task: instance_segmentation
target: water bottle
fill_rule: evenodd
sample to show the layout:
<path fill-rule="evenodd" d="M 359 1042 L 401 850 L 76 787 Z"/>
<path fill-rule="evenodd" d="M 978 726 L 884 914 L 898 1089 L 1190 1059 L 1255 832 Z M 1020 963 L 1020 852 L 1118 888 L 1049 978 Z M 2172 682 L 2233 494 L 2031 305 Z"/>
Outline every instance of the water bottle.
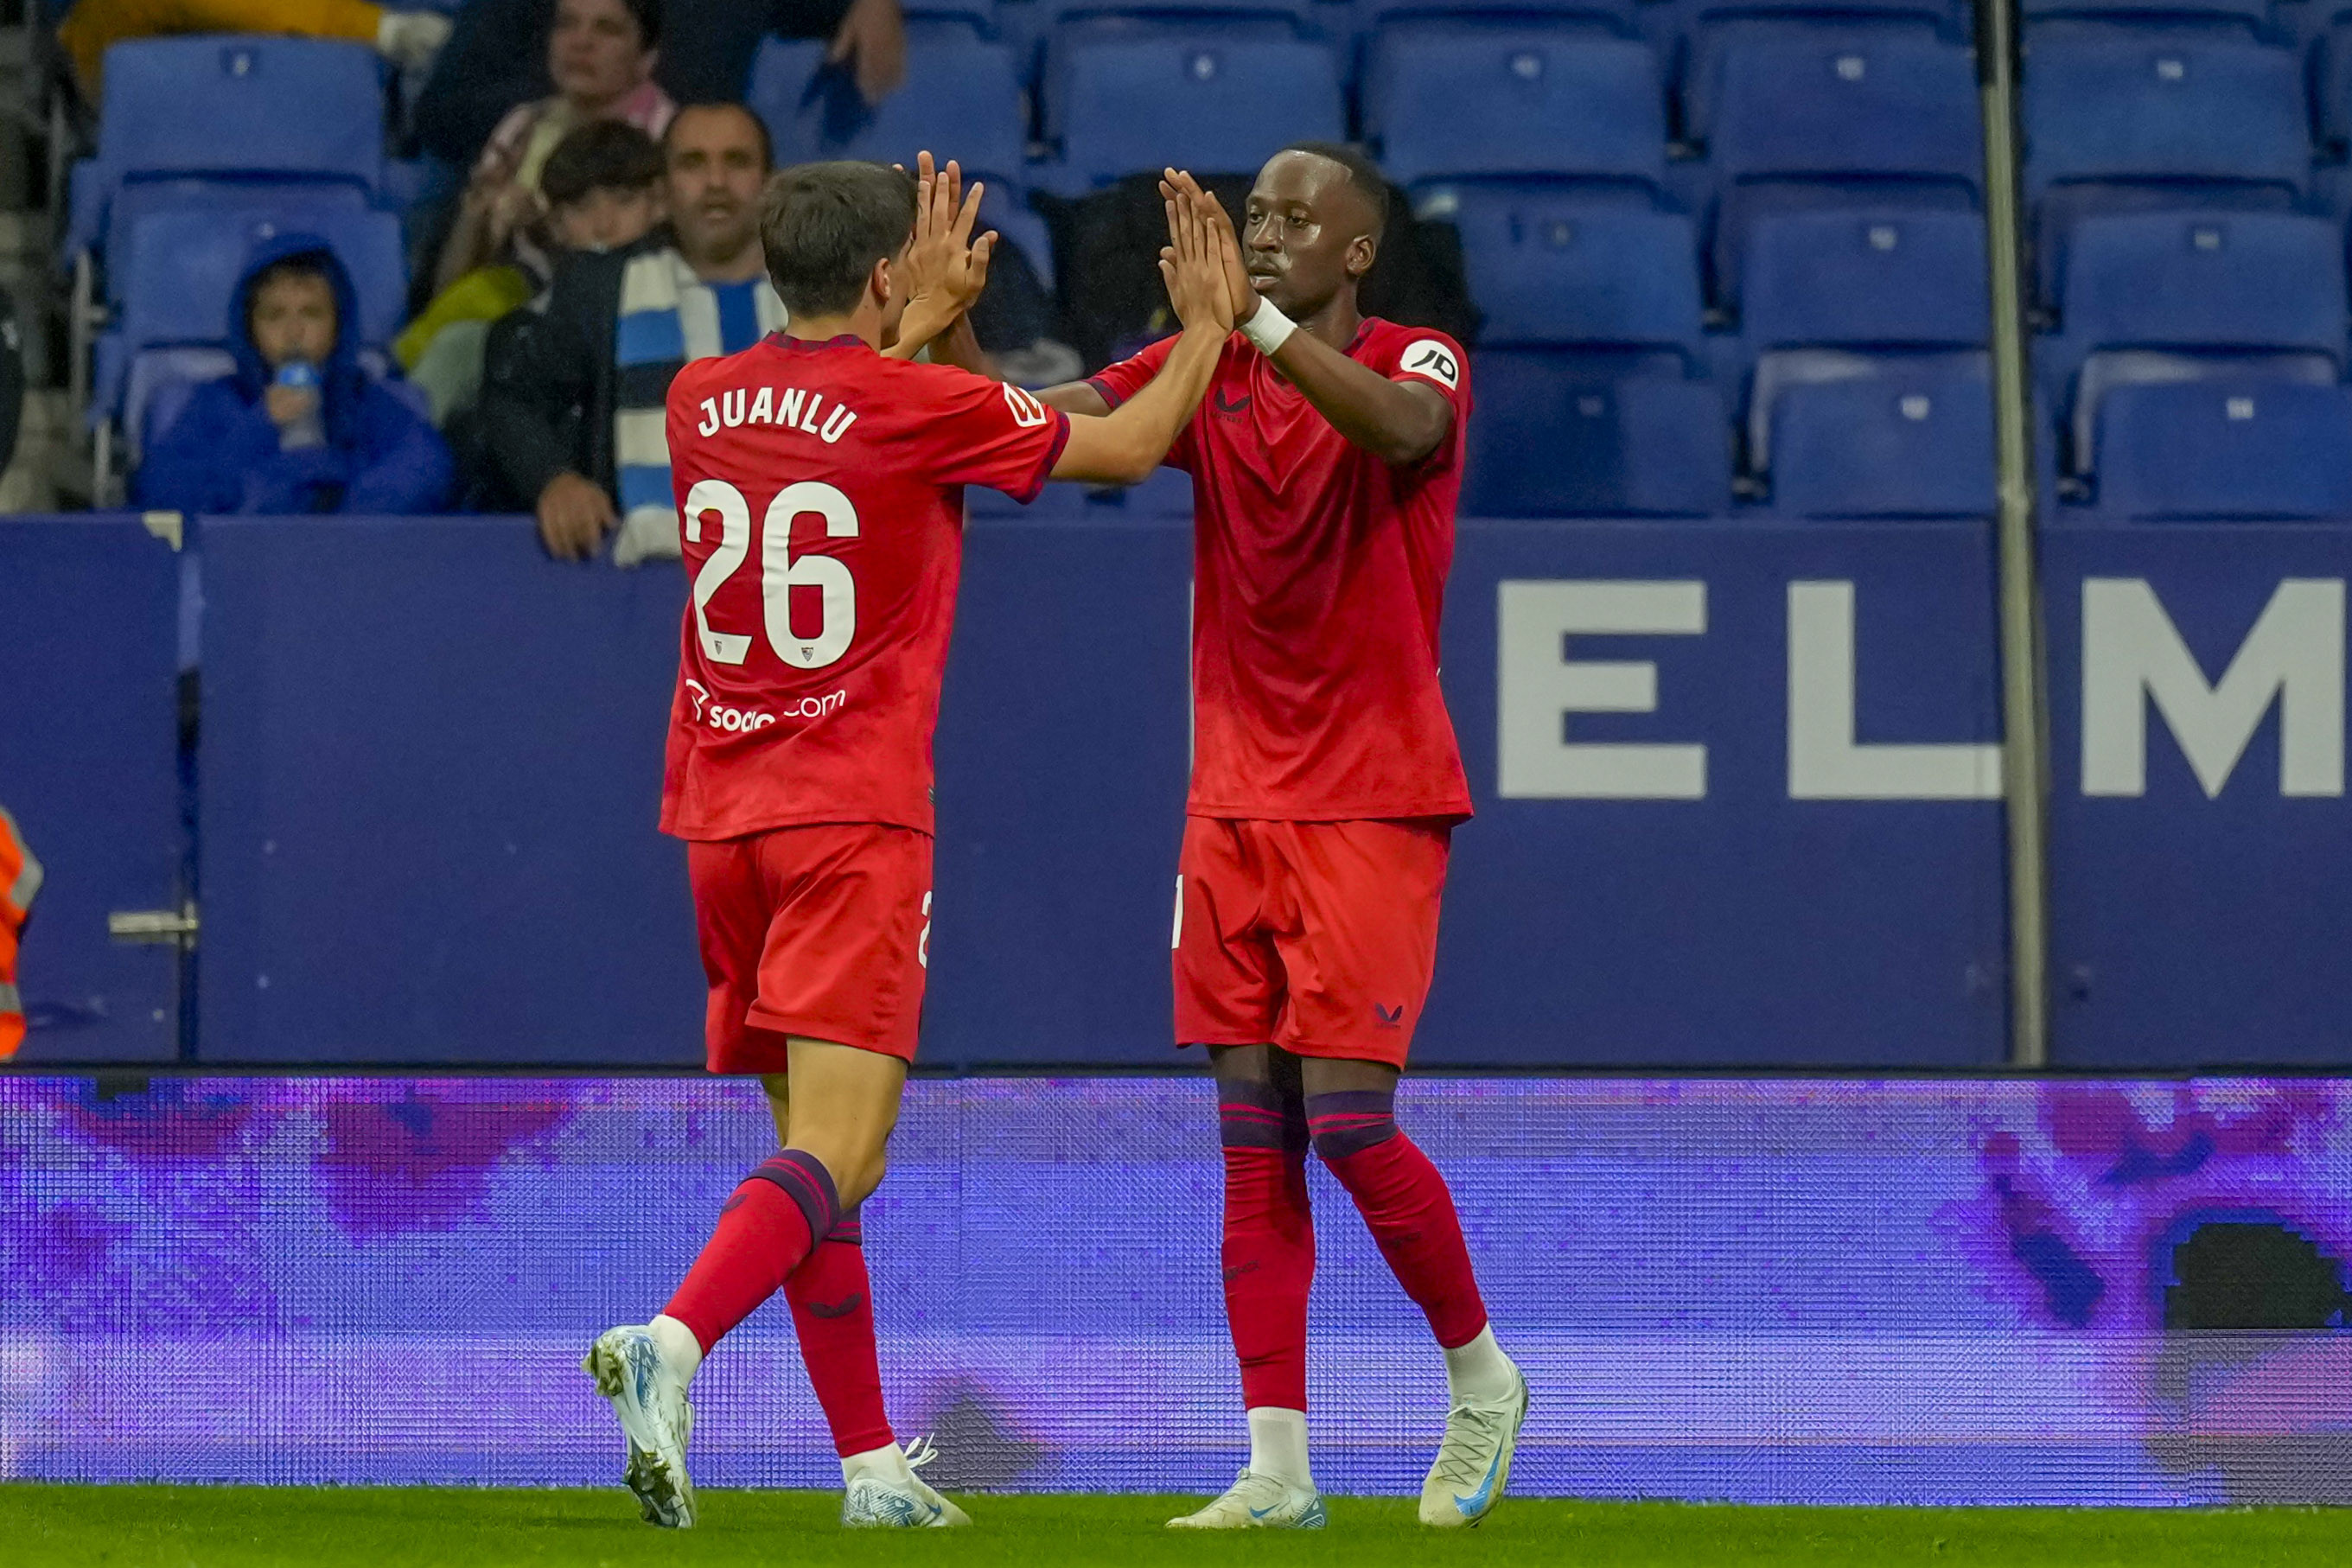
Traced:
<path fill-rule="evenodd" d="M 322 419 L 322 399 L 314 396 L 312 408 L 304 417 L 280 427 L 281 449 L 289 451 L 323 446 L 325 439 Z M 276 373 L 275 383 L 278 386 L 310 390 L 315 395 L 321 385 L 317 368 L 306 361 L 295 360 L 281 365 Z"/>

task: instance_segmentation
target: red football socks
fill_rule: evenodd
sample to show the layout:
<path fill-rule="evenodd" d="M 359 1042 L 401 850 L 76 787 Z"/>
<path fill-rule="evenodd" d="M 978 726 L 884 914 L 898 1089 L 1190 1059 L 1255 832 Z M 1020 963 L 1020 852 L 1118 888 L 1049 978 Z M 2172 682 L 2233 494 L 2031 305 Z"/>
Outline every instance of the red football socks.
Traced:
<path fill-rule="evenodd" d="M 789 1150 L 766 1161 L 740 1184 L 722 1210 L 717 1227 L 664 1311 L 691 1329 L 705 1353 L 782 1287 L 838 1221 L 838 1200 L 833 1178 L 821 1162 L 803 1150 Z"/>
<path fill-rule="evenodd" d="M 1394 1124 L 1391 1094 L 1376 1090 L 1355 1090 L 1308 1096 L 1305 1104 L 1316 1150 L 1355 1202 L 1399 1282 L 1425 1314 L 1441 1346 L 1451 1350 L 1475 1340 L 1488 1322 L 1450 1191 L 1433 1164 Z"/>
<path fill-rule="evenodd" d="M 840 1458 L 866 1453 L 896 1442 L 885 1411 L 879 1373 L 870 1281 L 862 1247 L 862 1225 L 856 1209 L 846 1214 L 784 1283 L 808 1376 L 829 1425 Z"/>
<path fill-rule="evenodd" d="M 1315 1244 L 1305 1176 L 1306 1131 L 1295 1103 L 1286 1110 L 1271 1085 L 1233 1083 L 1220 1085 L 1220 1111 L 1225 1184 L 1223 1275 L 1229 1325 L 1240 1364 L 1244 1406 L 1306 1410 L 1307 1304 L 1315 1267 Z"/>

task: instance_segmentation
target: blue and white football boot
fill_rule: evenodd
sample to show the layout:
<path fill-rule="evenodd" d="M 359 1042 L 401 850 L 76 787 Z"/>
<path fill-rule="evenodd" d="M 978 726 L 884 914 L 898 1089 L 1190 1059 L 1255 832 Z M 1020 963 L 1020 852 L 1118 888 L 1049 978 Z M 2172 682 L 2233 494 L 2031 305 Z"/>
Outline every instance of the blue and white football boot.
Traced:
<path fill-rule="evenodd" d="M 607 1330 L 595 1342 L 582 1363 L 612 1405 L 627 1438 L 628 1455 L 625 1479 L 647 1522 L 667 1529 L 689 1528 L 696 1521 L 696 1500 L 685 1458 L 693 1418 L 686 1378 L 663 1356 L 654 1335 L 646 1325 L 626 1325 Z"/>
<path fill-rule="evenodd" d="M 1276 1477 L 1244 1469 L 1227 1490 L 1196 1512 L 1168 1521 L 1168 1528 L 1183 1530 L 1276 1529 L 1323 1529 L 1328 1521 L 1323 1501 L 1316 1488 L 1294 1484 Z"/>
<path fill-rule="evenodd" d="M 1528 1409 L 1529 1393 L 1524 1374 L 1517 1375 L 1515 1395 L 1496 1405 L 1459 1404 L 1449 1411 L 1445 1433 L 1422 1493 L 1418 1517 L 1423 1525 L 1440 1528 L 1475 1527 L 1487 1518 L 1505 1492 L 1517 1439 Z"/>
<path fill-rule="evenodd" d="M 841 1517 L 844 1528 L 939 1528 L 966 1526 L 972 1522 L 965 1511 L 924 1482 L 915 1472 L 937 1458 L 937 1450 L 926 1436 L 908 1441 L 903 1450 L 886 1449 L 845 1462 L 845 1489 Z"/>

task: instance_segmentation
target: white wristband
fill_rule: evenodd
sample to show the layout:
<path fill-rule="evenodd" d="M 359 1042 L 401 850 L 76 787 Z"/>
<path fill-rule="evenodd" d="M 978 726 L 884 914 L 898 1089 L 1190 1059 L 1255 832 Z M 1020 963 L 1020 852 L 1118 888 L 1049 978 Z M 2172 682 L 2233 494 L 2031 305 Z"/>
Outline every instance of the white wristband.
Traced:
<path fill-rule="evenodd" d="M 1297 325 L 1268 300 L 1261 298 L 1250 318 L 1238 325 L 1238 330 L 1262 354 L 1272 355 L 1297 329 Z"/>

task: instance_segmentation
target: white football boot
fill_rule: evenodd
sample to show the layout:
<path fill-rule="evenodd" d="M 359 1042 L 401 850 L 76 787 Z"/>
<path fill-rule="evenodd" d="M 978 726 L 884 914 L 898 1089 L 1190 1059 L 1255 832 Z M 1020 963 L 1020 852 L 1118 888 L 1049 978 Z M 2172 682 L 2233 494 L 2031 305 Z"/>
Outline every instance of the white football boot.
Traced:
<path fill-rule="evenodd" d="M 845 1528 L 938 1528 L 971 1525 L 971 1517 L 914 1474 L 937 1458 L 937 1450 L 926 1436 L 909 1441 L 903 1450 L 890 1450 L 898 1457 L 895 1466 L 885 1459 L 847 1479 L 840 1521 Z"/>
<path fill-rule="evenodd" d="M 628 1442 L 628 1457 L 625 1478 L 646 1521 L 666 1528 L 688 1528 L 696 1521 L 696 1501 L 685 1458 L 692 1421 L 687 1381 L 663 1355 L 651 1331 L 642 1324 L 612 1328 L 600 1336 L 582 1363 L 614 1406 Z"/>
<path fill-rule="evenodd" d="M 1462 1404 L 1449 1410 L 1444 1437 L 1424 1483 L 1418 1514 L 1422 1523 L 1434 1528 L 1475 1527 L 1489 1515 L 1506 1489 L 1517 1438 L 1528 1410 L 1529 1392 L 1523 1373 L 1519 1373 L 1515 1394 L 1495 1405 Z"/>
<path fill-rule="evenodd" d="M 1168 1528 L 1187 1530 L 1277 1529 L 1324 1529 L 1328 1520 L 1320 1494 L 1311 1486 L 1296 1486 L 1278 1478 L 1244 1469 L 1227 1490 L 1196 1512 L 1169 1520 Z"/>

